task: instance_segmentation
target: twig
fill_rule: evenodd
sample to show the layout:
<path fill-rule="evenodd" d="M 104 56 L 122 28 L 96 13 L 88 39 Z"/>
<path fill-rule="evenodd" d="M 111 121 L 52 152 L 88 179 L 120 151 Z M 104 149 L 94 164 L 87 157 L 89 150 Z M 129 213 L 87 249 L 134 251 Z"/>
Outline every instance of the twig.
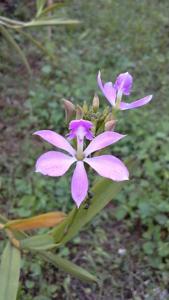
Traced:
<path fill-rule="evenodd" d="M 51 41 L 52 35 L 52 29 L 50 25 L 47 29 L 48 31 L 48 40 Z M 53 2 L 53 0 L 48 0 L 47 5 L 48 7 L 52 6 Z M 51 12 L 50 13 L 49 11 L 48 16 L 51 17 Z"/>

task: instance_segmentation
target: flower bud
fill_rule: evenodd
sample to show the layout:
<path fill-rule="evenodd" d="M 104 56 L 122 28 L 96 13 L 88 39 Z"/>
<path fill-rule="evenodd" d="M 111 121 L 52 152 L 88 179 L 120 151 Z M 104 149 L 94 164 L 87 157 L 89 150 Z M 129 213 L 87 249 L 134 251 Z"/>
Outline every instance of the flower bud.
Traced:
<path fill-rule="evenodd" d="M 76 119 L 83 119 L 83 110 L 81 106 L 79 105 L 77 105 L 76 108 Z"/>
<path fill-rule="evenodd" d="M 105 124 L 105 131 L 113 131 L 115 127 L 116 121 L 117 120 L 109 120 L 111 121 L 107 121 Z"/>
<path fill-rule="evenodd" d="M 83 113 L 86 114 L 88 113 L 88 106 L 86 102 L 87 101 L 84 101 L 83 108 Z"/>
<path fill-rule="evenodd" d="M 93 100 L 93 111 L 96 112 L 98 111 L 99 107 L 99 98 L 97 94 L 95 94 Z"/>
<path fill-rule="evenodd" d="M 73 103 L 70 101 L 65 99 L 63 100 L 64 104 L 65 114 L 66 116 L 65 117 L 67 122 L 68 122 L 70 121 L 72 117 L 75 112 L 75 107 Z"/>

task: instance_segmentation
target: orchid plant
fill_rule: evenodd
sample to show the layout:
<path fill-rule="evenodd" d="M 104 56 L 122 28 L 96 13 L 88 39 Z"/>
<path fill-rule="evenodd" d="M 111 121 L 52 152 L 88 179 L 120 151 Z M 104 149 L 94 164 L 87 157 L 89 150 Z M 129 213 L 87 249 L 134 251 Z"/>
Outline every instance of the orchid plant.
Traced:
<path fill-rule="evenodd" d="M 74 208 L 67 214 L 64 212 L 52 212 L 26 219 L 19 219 L 10 221 L 0 216 L 0 229 L 4 229 L 9 238 L 9 241 L 4 251 L 1 265 L 0 280 L 0 285 L 3 280 L 1 277 L 2 270 L 8 268 L 7 272 L 12 272 L 15 279 L 15 293 L 12 289 L 14 285 L 8 286 L 4 292 L 10 295 L 7 299 L 15 299 L 17 291 L 19 276 L 21 251 L 32 251 L 36 253 L 43 259 L 62 269 L 70 274 L 83 280 L 97 282 L 99 278 L 71 262 L 66 260 L 54 252 L 54 249 L 58 249 L 75 236 L 82 227 L 92 220 L 94 216 L 106 206 L 120 190 L 125 182 L 129 179 L 129 174 L 128 167 L 118 158 L 112 155 L 111 151 L 108 147 L 125 138 L 125 135 L 115 131 L 116 122 L 115 115 L 115 111 L 138 108 L 146 104 L 151 101 L 152 95 L 147 96 L 131 103 L 126 103 L 122 101 L 123 95 L 129 96 L 132 88 L 133 78 L 128 72 L 120 74 L 116 79 L 114 84 L 110 82 L 103 83 L 101 79 L 101 73 L 99 72 L 97 78 L 99 88 L 112 107 L 107 106 L 103 111 L 99 106 L 99 97 L 95 95 L 91 106 L 76 106 L 68 100 L 64 100 L 67 128 L 65 137 L 51 130 L 44 129 L 36 131 L 34 135 L 39 137 L 56 148 L 41 155 L 37 160 L 35 166 L 35 171 L 45 176 L 56 177 L 63 176 L 74 165 L 73 174 L 71 180 L 71 196 L 75 203 Z M 31 229 L 52 228 L 43 234 L 32 235 Z M 96 173 L 94 179 L 89 187 L 88 175 L 93 169 Z M 12 254 L 13 260 L 9 263 Z M 0 288 L 4 289 L 4 285 Z M 97 175 L 101 176 L 99 179 Z"/>

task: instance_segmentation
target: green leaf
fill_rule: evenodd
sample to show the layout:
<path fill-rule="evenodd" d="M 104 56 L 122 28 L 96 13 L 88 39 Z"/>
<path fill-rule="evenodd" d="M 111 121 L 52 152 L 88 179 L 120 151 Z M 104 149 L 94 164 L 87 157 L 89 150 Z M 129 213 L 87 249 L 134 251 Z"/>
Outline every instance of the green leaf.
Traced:
<path fill-rule="evenodd" d="M 115 196 L 121 189 L 124 185 L 124 181 L 123 183 L 115 183 L 110 180 L 106 179 L 100 179 L 95 185 L 92 190 L 92 192 L 94 195 L 90 202 L 91 202 L 88 209 L 85 209 L 86 204 L 85 202 L 81 205 L 79 209 L 74 208 L 73 212 L 72 210 L 65 221 L 52 231 L 52 233 L 56 242 L 60 242 L 62 244 L 67 242 L 68 241 L 77 234 L 80 229 L 91 220 L 92 220 L 94 216 L 106 206 Z"/>
<path fill-rule="evenodd" d="M 144 218 L 148 217 L 152 215 L 153 207 L 151 203 L 147 202 L 141 202 L 141 204 L 140 202 L 138 206 L 139 208 L 140 213 L 142 217 L 143 218 Z"/>
<path fill-rule="evenodd" d="M 40 16 L 43 9 L 46 3 L 46 0 L 36 0 L 36 5 L 37 11 L 36 15 L 37 17 Z"/>
<path fill-rule="evenodd" d="M 50 19 L 46 20 L 47 19 L 43 20 L 34 20 L 30 22 L 26 23 L 25 22 L 23 27 L 30 27 L 43 26 L 60 25 L 76 25 L 80 23 L 80 21 L 71 19 L 65 19 L 67 20 L 61 19 Z"/>
<path fill-rule="evenodd" d="M 0 30 L 2 34 L 11 45 L 18 53 L 21 59 L 25 65 L 26 68 L 29 74 L 31 75 L 31 69 L 27 59 L 24 53 L 16 42 L 13 38 L 11 34 L 2 26 L 0 26 Z"/>
<path fill-rule="evenodd" d="M 148 255 L 152 255 L 154 252 L 154 246 L 155 246 L 153 242 L 147 241 L 149 242 L 147 242 L 143 244 L 143 248 L 144 252 Z"/>
<path fill-rule="evenodd" d="M 54 241 L 53 237 L 47 234 L 40 234 L 42 235 L 38 235 L 31 237 L 26 238 L 21 240 L 20 243 L 21 248 L 25 249 L 34 250 L 45 250 L 50 249 L 56 247 L 56 245 Z"/>
<path fill-rule="evenodd" d="M 20 268 L 21 261 L 20 260 L 20 251 L 16 248 L 11 245 L 10 242 L 8 242 L 3 253 L 1 258 L 0 273 L 0 300 L 14 300 L 16 299 L 19 282 Z"/>
<path fill-rule="evenodd" d="M 160 240 L 158 247 L 158 252 L 161 257 L 168 257 L 169 255 L 169 242 L 161 242 Z"/>
<path fill-rule="evenodd" d="M 83 280 L 89 282 L 98 282 L 97 278 L 84 269 L 71 262 L 66 259 L 62 258 L 58 255 L 55 255 L 51 253 L 47 252 L 43 252 L 43 253 L 41 256 L 47 261 L 57 267 L 61 269 L 67 273 L 81 280 Z"/>
<path fill-rule="evenodd" d="M 44 15 L 52 11 L 60 8 L 66 5 L 64 4 L 66 3 L 55 3 L 47 7 L 42 11 L 40 16 Z"/>
<path fill-rule="evenodd" d="M 115 216 L 117 220 L 121 220 L 124 219 L 127 213 L 127 208 L 124 206 L 120 206 L 120 207 L 116 209 Z"/>
<path fill-rule="evenodd" d="M 162 214 L 158 214 L 155 216 L 155 220 L 159 223 L 157 224 L 163 225 L 167 225 L 168 217 L 166 215 Z"/>

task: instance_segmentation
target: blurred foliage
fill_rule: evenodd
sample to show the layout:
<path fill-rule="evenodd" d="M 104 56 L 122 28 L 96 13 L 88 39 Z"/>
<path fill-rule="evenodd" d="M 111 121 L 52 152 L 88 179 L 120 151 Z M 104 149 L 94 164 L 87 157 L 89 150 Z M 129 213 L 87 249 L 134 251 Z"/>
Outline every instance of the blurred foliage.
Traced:
<path fill-rule="evenodd" d="M 37 40 L 33 35 L 25 31 L 25 28 L 39 27 L 48 26 L 48 38 L 50 42 L 51 36 L 51 26 L 68 25 L 76 25 L 80 21 L 67 19 L 57 18 L 51 15 L 51 11 L 52 12 L 64 5 L 64 3 L 55 3 L 50 1 L 44 0 L 35 0 L 36 11 L 35 16 L 29 21 L 21 21 L 13 19 L 0 15 L 0 31 L 2 35 L 7 41 L 10 47 L 18 53 L 28 72 L 31 76 L 31 69 L 28 61 L 23 50 L 20 47 L 19 43 L 15 39 L 15 32 L 17 33 L 19 41 L 22 35 L 43 52 L 52 59 L 54 59 L 53 54 L 44 47 L 42 43 Z"/>
<path fill-rule="evenodd" d="M 31 263 L 24 262 L 27 273 L 23 273 L 22 280 L 26 282 L 27 288 L 20 288 L 19 298 L 42 300 L 70 297 L 70 293 L 73 299 L 94 299 L 95 295 L 101 299 L 151 299 L 168 299 L 169 239 L 169 198 L 169 159 L 168 148 L 169 136 L 168 113 L 168 83 L 169 79 L 168 66 L 169 62 L 168 35 L 169 20 L 168 15 L 169 1 L 125 1 L 104 0 L 82 1 L 74 0 L 69 7 L 61 9 L 61 15 L 82 20 L 82 25 L 76 29 L 60 27 L 52 30 L 52 42 L 46 44 L 52 50 L 57 60 L 57 69 L 46 59 L 42 60 L 38 51 L 25 41 L 28 59 L 34 72 L 34 81 L 29 84 L 29 93 L 27 79 L 20 64 L 15 56 L 10 60 L 3 40 L 1 46 L 0 78 L 1 98 L 0 125 L 2 129 L 0 140 L 2 146 L 0 188 L 1 210 L 11 217 L 26 217 L 56 209 L 67 212 L 72 206 L 69 190 L 69 175 L 60 179 L 47 178 L 33 173 L 35 159 L 48 147 L 30 136 L 37 129 L 52 129 L 67 134 L 63 113 L 61 99 L 65 97 L 77 103 L 85 100 L 91 104 L 94 92 L 97 90 L 96 75 L 101 68 L 105 80 L 113 80 L 121 72 L 129 71 L 134 77 L 133 100 L 148 94 L 154 94 L 153 100 L 149 105 L 134 111 L 127 111 L 120 115 L 116 130 L 129 135 L 126 139 L 113 147 L 112 152 L 121 158 L 135 158 L 138 166 L 132 173 L 128 185 L 102 214 L 100 218 L 95 219 L 92 226 L 87 227 L 87 232 L 74 239 L 70 249 L 64 247 L 61 254 L 67 257 L 74 257 L 75 262 L 94 267 L 96 272 L 102 274 L 103 285 L 99 291 L 94 287 L 80 284 L 68 276 L 60 275 L 61 286 L 56 286 L 56 273 L 54 269 L 47 270 L 41 261 L 30 258 Z M 19 3 L 14 11 L 22 18 L 23 6 Z M 118 255 L 118 248 L 128 249 L 125 258 Z M 43 38 L 43 34 L 34 32 L 39 38 Z M 100 97 L 100 102 L 104 105 L 105 98 Z M 14 68 L 13 60 L 17 66 L 18 72 Z M 46 278 L 40 274 L 47 272 Z"/>

